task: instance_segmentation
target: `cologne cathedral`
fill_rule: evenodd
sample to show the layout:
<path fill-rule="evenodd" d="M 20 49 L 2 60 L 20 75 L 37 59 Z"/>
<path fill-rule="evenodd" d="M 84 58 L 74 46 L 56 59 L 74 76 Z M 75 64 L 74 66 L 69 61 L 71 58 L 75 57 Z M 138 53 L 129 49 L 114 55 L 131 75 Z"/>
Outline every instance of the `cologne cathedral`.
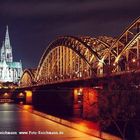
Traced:
<path fill-rule="evenodd" d="M 6 82 L 10 82 L 17 83 L 19 80 L 22 74 L 22 65 L 21 61 L 19 62 L 13 62 L 13 58 L 12 49 L 10 42 L 9 32 L 8 29 L 8 25 L 6 28 L 6 34 L 4 40 L 2 44 L 2 47 L 0 51 L 0 58 L 1 56 L 0 61 L 0 82 L 4 83 Z"/>

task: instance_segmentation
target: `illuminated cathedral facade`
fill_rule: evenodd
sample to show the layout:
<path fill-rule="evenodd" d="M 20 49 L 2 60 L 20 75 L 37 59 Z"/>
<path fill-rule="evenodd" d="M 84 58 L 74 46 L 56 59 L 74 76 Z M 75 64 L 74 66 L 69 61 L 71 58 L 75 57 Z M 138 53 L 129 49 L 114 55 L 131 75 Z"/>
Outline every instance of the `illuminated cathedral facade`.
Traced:
<path fill-rule="evenodd" d="M 0 61 L 1 59 L 0 64 L 0 82 L 10 82 L 17 83 L 19 80 L 22 74 L 22 65 L 21 61 L 19 62 L 13 62 L 13 58 L 12 49 L 10 42 L 9 32 L 8 29 L 8 25 L 6 28 L 6 34 L 3 42 L 2 45 L 0 52 L 0 58 L 1 56 Z"/>

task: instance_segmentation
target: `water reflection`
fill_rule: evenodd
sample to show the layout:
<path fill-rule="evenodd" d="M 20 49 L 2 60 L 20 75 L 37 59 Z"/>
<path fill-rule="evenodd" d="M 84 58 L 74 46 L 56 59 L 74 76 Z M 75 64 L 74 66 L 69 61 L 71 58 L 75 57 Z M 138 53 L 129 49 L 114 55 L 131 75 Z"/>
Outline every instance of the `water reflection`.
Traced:
<path fill-rule="evenodd" d="M 100 140 L 92 137 L 70 128 L 64 126 L 46 119 L 28 112 L 28 111 L 21 109 L 16 105 L 12 104 L 7 104 L 7 103 L 5 104 L 0 104 L 0 133 L 3 131 L 14 132 L 22 132 L 22 134 L 14 135 L 4 135 L 0 134 L 0 139 L 1 140 L 43 140 L 86 140 L 84 139 L 93 140 Z M 29 131 L 33 131 L 35 132 L 42 131 L 40 132 L 46 131 L 53 132 L 57 132 L 59 131 L 65 133 L 62 135 L 51 135 L 41 134 L 43 135 L 35 134 L 29 134 Z M 23 106 L 25 107 L 31 109 L 31 106 Z"/>

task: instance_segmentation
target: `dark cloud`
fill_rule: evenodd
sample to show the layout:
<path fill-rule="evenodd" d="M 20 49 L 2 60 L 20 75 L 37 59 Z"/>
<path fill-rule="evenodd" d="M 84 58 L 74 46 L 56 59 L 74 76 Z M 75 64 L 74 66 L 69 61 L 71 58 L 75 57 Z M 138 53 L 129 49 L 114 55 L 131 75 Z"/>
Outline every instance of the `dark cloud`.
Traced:
<path fill-rule="evenodd" d="M 92 36 L 105 35 L 116 37 L 120 35 L 123 31 L 133 20 L 139 16 L 139 4 L 140 4 L 139 0 L 78 0 L 33 0 L 29 0 L 25 2 L 25 0 L 0 0 L 0 42 L 1 42 L 4 35 L 5 29 L 6 24 L 10 25 L 9 26 L 11 41 L 13 48 L 15 60 L 21 59 L 23 63 L 24 67 L 37 67 L 39 61 L 43 52 L 49 43 L 59 36 L 66 35 L 88 35 Z"/>

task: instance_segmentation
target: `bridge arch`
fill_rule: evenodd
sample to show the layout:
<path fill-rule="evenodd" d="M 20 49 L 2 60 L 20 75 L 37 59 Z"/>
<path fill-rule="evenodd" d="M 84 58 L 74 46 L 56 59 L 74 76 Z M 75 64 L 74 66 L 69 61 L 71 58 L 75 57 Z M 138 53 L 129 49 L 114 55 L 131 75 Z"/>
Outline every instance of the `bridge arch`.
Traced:
<path fill-rule="evenodd" d="M 47 47 L 41 58 L 35 74 L 34 75 L 26 70 L 21 79 L 21 81 L 26 77 L 28 80 L 28 84 L 31 84 L 32 82 L 36 82 L 40 84 L 44 83 L 44 84 L 53 82 L 59 82 L 67 80 L 90 78 L 94 76 L 101 76 L 102 74 L 115 73 L 124 71 L 133 70 L 140 66 L 140 18 L 136 19 L 117 39 L 111 38 L 113 37 L 100 36 L 97 38 L 92 38 L 88 36 L 77 36 L 79 37 L 69 36 L 59 37 L 51 43 Z M 26 85 L 27 82 L 23 84 Z"/>
<path fill-rule="evenodd" d="M 115 52 L 115 56 L 113 62 L 112 60 L 112 65 L 114 65 L 114 72 L 122 71 L 134 69 L 136 68 L 135 66 L 131 68 L 132 64 L 133 65 L 139 66 L 140 56 L 140 17 L 134 21 L 130 26 L 126 28 L 122 34 L 111 47 L 111 50 Z M 138 64 L 134 64 L 135 61 Z M 123 69 L 122 67 L 123 65 Z"/>
<path fill-rule="evenodd" d="M 35 71 L 37 70 L 33 69 L 25 69 L 19 82 L 20 86 L 23 87 L 30 86 L 34 84 L 35 82 L 35 78 L 34 80 L 35 76 Z"/>
<path fill-rule="evenodd" d="M 52 42 L 45 51 L 39 63 L 36 75 L 36 80 L 41 82 L 41 79 L 40 79 L 42 76 L 42 81 L 50 82 L 51 81 L 56 81 L 60 80 L 76 78 L 81 77 L 84 78 L 89 77 L 94 75 L 95 77 L 97 74 L 98 64 L 101 63 L 102 63 L 101 58 L 99 54 L 95 48 L 96 44 L 92 43 L 92 45 L 90 45 L 88 39 L 90 38 L 67 36 L 63 37 L 61 37 Z M 60 59 L 65 62 L 66 60 L 67 62 L 66 67 L 70 69 L 69 65 L 70 66 L 76 67 L 76 65 L 79 65 L 79 69 L 81 69 L 82 70 L 73 69 L 73 73 L 72 74 L 72 69 L 70 72 L 66 72 L 70 70 L 67 70 L 58 65 L 59 61 L 61 61 Z M 94 38 L 93 41 L 98 40 L 99 43 L 106 48 L 109 48 L 109 45 L 98 39 Z M 72 64 L 70 64 L 72 60 L 68 60 L 67 57 L 67 56 L 74 61 L 78 61 L 78 63 Z M 51 63 L 53 65 L 51 66 L 49 65 L 50 61 Z M 63 72 L 60 72 L 61 70 L 57 70 L 60 68 Z M 45 76 L 45 72 L 49 74 Z M 54 72 L 55 70 L 58 71 L 60 71 L 58 72 Z M 77 73 L 78 76 L 76 77 L 76 73 Z M 61 57 L 65 57 L 65 58 L 59 58 Z M 51 60 L 52 60 L 53 60 L 52 63 Z M 43 72 L 44 70 L 44 74 Z M 71 74 L 71 78 L 70 76 Z"/>

